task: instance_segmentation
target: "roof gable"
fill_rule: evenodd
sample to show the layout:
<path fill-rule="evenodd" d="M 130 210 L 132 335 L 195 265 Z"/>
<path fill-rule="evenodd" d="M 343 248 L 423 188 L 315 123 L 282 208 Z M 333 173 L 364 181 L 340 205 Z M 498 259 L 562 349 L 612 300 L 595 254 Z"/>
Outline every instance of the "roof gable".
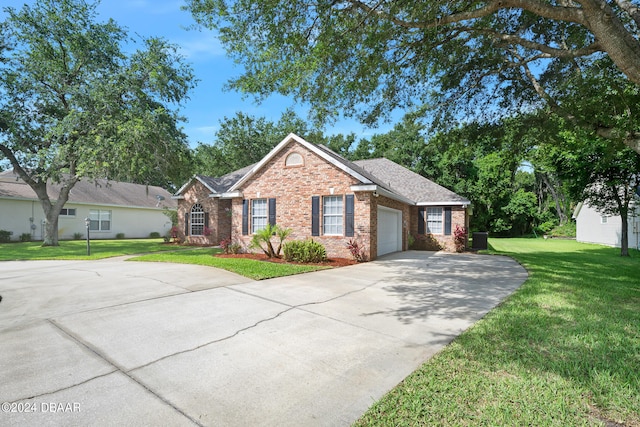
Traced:
<path fill-rule="evenodd" d="M 227 190 L 230 192 L 236 191 L 247 181 L 259 171 L 272 159 L 290 143 L 295 142 L 301 145 L 331 164 L 340 169 L 364 184 L 372 184 L 373 182 L 368 174 L 360 168 L 340 156 L 327 148 L 316 144 L 311 143 L 292 133 L 286 137 L 260 161 L 251 167 L 247 173 L 243 176 L 232 186 Z"/>
<path fill-rule="evenodd" d="M 181 196 L 197 181 L 201 182 L 206 188 L 210 190 L 212 195 L 218 195 L 226 192 L 256 164 L 253 164 L 219 177 L 213 177 L 202 175 L 196 175 L 188 182 L 179 189 L 175 194 L 175 196 Z"/>

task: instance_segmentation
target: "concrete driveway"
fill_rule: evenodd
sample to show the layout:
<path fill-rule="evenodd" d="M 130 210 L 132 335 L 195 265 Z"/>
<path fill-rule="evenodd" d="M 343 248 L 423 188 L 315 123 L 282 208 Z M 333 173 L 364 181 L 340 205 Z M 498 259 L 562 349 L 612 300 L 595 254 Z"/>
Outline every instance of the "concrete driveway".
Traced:
<path fill-rule="evenodd" d="M 0 424 L 22 426 L 63 425 L 192 425 L 345 426 L 351 424 L 375 401 L 521 285 L 528 275 L 518 263 L 506 257 L 425 252 L 402 252 L 366 264 L 258 282 L 220 270 L 198 266 L 129 262 L 123 260 L 2 262 L 0 266 L 0 399 Z"/>

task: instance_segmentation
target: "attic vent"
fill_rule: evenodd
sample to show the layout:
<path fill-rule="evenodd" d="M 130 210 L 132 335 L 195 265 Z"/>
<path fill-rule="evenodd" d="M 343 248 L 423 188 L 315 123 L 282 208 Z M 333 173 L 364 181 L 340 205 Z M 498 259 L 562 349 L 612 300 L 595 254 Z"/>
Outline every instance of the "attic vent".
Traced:
<path fill-rule="evenodd" d="M 299 153 L 295 152 L 289 154 L 286 159 L 285 162 L 285 166 L 298 166 L 303 165 L 303 158 Z"/>

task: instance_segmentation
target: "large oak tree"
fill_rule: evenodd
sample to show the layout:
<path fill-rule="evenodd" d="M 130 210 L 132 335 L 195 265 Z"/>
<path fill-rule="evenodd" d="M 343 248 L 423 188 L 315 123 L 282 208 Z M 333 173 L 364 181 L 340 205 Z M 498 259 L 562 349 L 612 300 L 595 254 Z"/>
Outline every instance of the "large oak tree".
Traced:
<path fill-rule="evenodd" d="M 44 245 L 58 245 L 58 216 L 74 185 L 81 179 L 125 177 L 143 183 L 162 175 L 168 175 L 179 169 L 178 162 L 188 150 L 185 136 L 178 126 L 181 120 L 177 110 L 195 84 L 191 69 L 183 63 L 175 48 L 162 39 L 152 38 L 139 40 L 139 49 L 129 54 L 127 33 L 112 20 L 97 22 L 96 3 L 88 3 L 82 0 L 39 0 L 32 6 L 26 5 L 21 9 L 6 8 L 7 19 L 2 23 L 0 46 L 5 47 L 0 65 L 0 157 L 8 160 L 16 173 L 34 190 L 42 204 L 46 219 Z M 59 193 L 51 197 L 47 192 L 47 182 L 62 183 Z"/>
<path fill-rule="evenodd" d="M 219 30 L 221 40 L 231 56 L 244 66 L 244 73 L 230 83 L 230 87 L 264 97 L 274 92 L 293 96 L 311 104 L 318 121 L 333 117 L 340 111 L 347 115 L 357 115 L 365 122 L 373 122 L 396 108 L 426 106 L 438 108 L 442 118 L 475 114 L 508 114 L 525 109 L 533 110 L 545 103 L 555 108 L 562 105 L 555 97 L 555 84 L 606 57 L 631 84 L 640 86 L 640 10 L 635 0 L 512 0 L 458 1 L 336 0 L 187 0 L 187 6 L 199 24 Z M 614 146 L 620 138 L 620 130 L 596 123 L 579 123 L 603 137 L 613 134 Z M 624 143 L 640 153 L 640 131 L 623 129 Z M 571 112 L 556 110 L 571 120 Z"/>

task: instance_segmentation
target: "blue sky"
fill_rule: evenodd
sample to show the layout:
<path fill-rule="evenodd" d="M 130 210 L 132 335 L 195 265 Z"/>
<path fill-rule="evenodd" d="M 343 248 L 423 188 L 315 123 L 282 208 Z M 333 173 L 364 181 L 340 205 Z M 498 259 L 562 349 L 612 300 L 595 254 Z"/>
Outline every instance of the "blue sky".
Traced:
<path fill-rule="evenodd" d="M 179 0 L 103 0 L 98 9 L 102 21 L 112 17 L 120 26 L 127 28 L 130 36 L 161 36 L 180 47 L 182 53 L 193 68 L 199 83 L 182 109 L 182 113 L 189 121 L 183 125 L 192 147 L 198 142 L 211 143 L 223 117 L 231 117 L 240 112 L 258 117 L 263 117 L 276 122 L 287 108 L 293 108 L 303 120 L 307 118 L 308 108 L 304 105 L 296 104 L 292 98 L 286 98 L 279 95 L 273 95 L 258 105 L 250 95 L 243 97 L 240 93 L 224 91 L 223 86 L 228 79 L 239 74 L 241 70 L 228 58 L 213 32 L 206 30 L 186 30 L 195 23 L 190 14 L 180 9 L 183 2 Z M 360 136 L 370 136 L 375 133 L 387 132 L 393 124 L 385 124 L 377 129 L 366 128 L 353 120 L 342 120 L 325 128 L 326 135 L 353 132 Z M 26 3 L 33 5 L 34 1 L 3 0 L 2 5 L 19 9 Z M 0 13 L 3 20 L 5 13 Z"/>

